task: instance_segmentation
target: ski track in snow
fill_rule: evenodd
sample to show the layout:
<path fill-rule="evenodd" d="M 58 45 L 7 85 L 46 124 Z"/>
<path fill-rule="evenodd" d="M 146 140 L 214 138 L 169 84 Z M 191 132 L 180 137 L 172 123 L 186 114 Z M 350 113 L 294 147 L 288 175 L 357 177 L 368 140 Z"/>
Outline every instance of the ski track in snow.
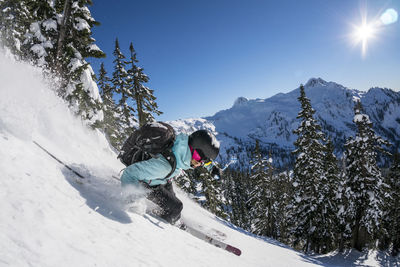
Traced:
<path fill-rule="evenodd" d="M 182 192 L 176 189 L 178 196 L 184 202 L 183 219 L 207 231 L 212 230 L 219 231 L 227 235 L 224 241 L 241 249 L 243 254 L 239 257 L 213 246 L 155 218 L 126 210 L 119 182 L 113 179 L 123 167 L 103 136 L 84 127 L 82 123 L 73 117 L 65 106 L 41 80 L 38 70 L 25 64 L 17 63 L 0 52 L 0 243 L 0 266 L 207 266 L 345 266 L 389 264 L 380 255 L 351 253 L 347 255 L 334 254 L 310 257 L 296 251 L 272 239 L 256 237 L 218 218 L 201 208 Z M 82 180 L 31 142 L 36 141 L 65 163 L 84 176 Z M 392 260 L 391 265 L 399 263 Z"/>

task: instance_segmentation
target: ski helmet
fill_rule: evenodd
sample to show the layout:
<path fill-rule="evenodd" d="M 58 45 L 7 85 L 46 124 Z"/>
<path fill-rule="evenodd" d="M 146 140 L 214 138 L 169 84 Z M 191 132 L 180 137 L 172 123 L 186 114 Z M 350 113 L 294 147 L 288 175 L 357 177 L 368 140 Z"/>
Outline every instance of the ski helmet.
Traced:
<path fill-rule="evenodd" d="M 189 137 L 189 145 L 198 152 L 203 160 L 213 160 L 218 156 L 220 144 L 219 143 L 213 134 L 205 130 L 199 130 L 197 131 L 192 133 Z"/>

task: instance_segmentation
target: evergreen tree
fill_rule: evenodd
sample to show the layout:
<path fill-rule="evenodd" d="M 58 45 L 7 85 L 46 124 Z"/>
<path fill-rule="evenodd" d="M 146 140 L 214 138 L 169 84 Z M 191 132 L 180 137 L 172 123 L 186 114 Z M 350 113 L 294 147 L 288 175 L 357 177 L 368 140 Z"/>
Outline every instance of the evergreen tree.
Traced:
<path fill-rule="evenodd" d="M 276 215 L 273 209 L 273 205 L 275 201 L 273 197 L 272 186 L 273 181 L 272 172 L 272 167 L 268 160 L 262 155 L 260 149 L 259 142 L 257 139 L 253 159 L 250 163 L 253 164 L 251 168 L 252 172 L 250 177 L 252 190 L 250 194 L 249 203 L 251 207 L 250 215 L 251 219 L 251 226 L 252 232 L 259 235 L 271 237 L 276 233 L 275 217 Z"/>
<path fill-rule="evenodd" d="M 324 145 L 324 136 L 321 131 L 321 127 L 313 117 L 315 111 L 311 106 L 310 100 L 306 97 L 303 85 L 300 85 L 300 96 L 298 99 L 302 108 L 297 117 L 301 120 L 299 127 L 293 132 L 298 135 L 298 139 L 294 143 L 297 149 L 292 152 L 297 156 L 294 168 L 294 179 L 295 193 L 290 205 L 292 221 L 292 232 L 295 238 L 295 244 L 302 242 L 306 242 L 303 248 L 307 253 L 311 250 L 318 253 L 326 247 L 326 239 L 328 234 L 325 230 L 326 225 L 330 223 L 327 219 L 326 215 L 331 213 L 330 209 L 332 206 L 329 199 L 325 195 L 326 181 L 326 177 L 324 169 L 324 161 L 326 149 Z"/>
<path fill-rule="evenodd" d="M 185 175 L 181 175 L 175 179 L 176 183 L 185 191 L 191 194 L 195 200 L 208 210 L 214 214 L 222 218 L 226 219 L 228 218 L 228 214 L 226 210 L 227 204 L 221 188 L 221 181 L 213 178 L 205 168 L 197 168 L 193 170 L 189 170 L 185 171 Z"/>
<path fill-rule="evenodd" d="M 386 190 L 385 205 L 385 215 L 384 226 L 387 233 L 389 241 L 392 245 L 392 255 L 397 256 L 400 251 L 400 153 L 396 152 L 393 156 L 393 161 L 388 174 L 386 178 L 386 182 L 389 188 Z"/>
<path fill-rule="evenodd" d="M 127 137 L 134 131 L 137 121 L 135 117 L 135 110 L 128 102 L 129 98 L 133 98 L 134 94 L 130 91 L 130 86 L 128 83 L 128 73 L 126 70 L 126 64 L 125 57 L 120 48 L 119 43 L 117 38 L 115 44 L 115 48 L 113 54 L 115 58 L 113 62 L 114 64 L 114 70 L 111 81 L 112 81 L 112 90 L 120 95 L 120 99 L 118 103 L 118 111 L 121 117 L 121 129 L 118 130 L 122 135 Z"/>
<path fill-rule="evenodd" d="M 287 208 L 290 202 L 293 197 L 294 192 L 293 187 L 291 180 L 291 176 L 289 171 L 286 171 L 279 174 L 275 180 L 274 187 L 274 192 L 276 196 L 277 202 L 276 215 L 277 213 L 277 220 L 276 225 L 277 223 L 278 229 L 276 239 L 283 243 L 290 244 L 289 222 L 290 210 Z"/>
<path fill-rule="evenodd" d="M 213 178 L 209 173 L 203 168 L 199 170 L 200 174 L 199 176 L 201 183 L 202 187 L 201 191 L 205 198 L 205 201 L 201 204 L 207 209 L 214 214 L 222 218 L 227 218 L 227 215 L 225 211 L 225 200 L 222 194 L 220 186 L 220 181 Z"/>
<path fill-rule="evenodd" d="M 57 20 L 59 24 L 57 39 L 55 46 L 55 56 L 52 67 L 56 74 L 61 77 L 60 94 L 69 101 L 70 105 L 75 112 L 93 125 L 97 121 L 103 119 L 97 85 L 94 81 L 94 73 L 92 69 L 85 59 L 90 57 L 95 58 L 105 57 L 105 54 L 94 44 L 95 39 L 91 37 L 92 33 L 91 29 L 95 26 L 100 24 L 91 16 L 88 6 L 92 5 L 92 0 L 65 0 L 63 1 L 57 1 L 56 7 L 58 18 L 62 14 L 61 19 Z"/>
<path fill-rule="evenodd" d="M 229 169 L 225 171 L 224 176 L 227 182 L 229 188 L 226 192 L 225 196 L 227 203 L 230 207 L 230 221 L 234 224 L 246 230 L 250 230 L 249 210 L 250 210 L 248 203 L 250 186 L 249 185 L 249 176 L 247 173 L 236 170 L 231 170 Z"/>
<path fill-rule="evenodd" d="M 91 0 L 65 0 L 53 1 L 47 0 L 43 1 L 27 0 L 14 1 L 4 0 L 0 4 L 6 6 L 5 10 L 14 15 L 7 14 L 6 26 L 15 35 L 9 38 L 8 46 L 22 59 L 27 60 L 43 68 L 43 74 L 53 77 L 57 84 L 53 84 L 61 97 L 68 101 L 72 110 L 93 125 L 98 121 L 102 120 L 101 103 L 97 86 L 94 80 L 94 72 L 86 61 L 88 57 L 102 57 L 106 55 L 94 44 L 94 40 L 91 36 L 91 28 L 98 24 L 91 16 L 88 6 L 92 4 Z M 12 26 L 8 25 L 10 22 L 16 23 Z M 2 29 L 4 24 L 0 24 Z M 10 41 L 15 43 L 10 45 Z"/>
<path fill-rule="evenodd" d="M 222 187 L 222 191 L 226 204 L 226 208 L 225 208 L 228 217 L 227 220 L 233 223 L 233 204 L 234 202 L 232 197 L 233 195 L 232 190 L 233 192 L 234 185 L 233 178 L 233 174 L 234 170 L 230 169 L 226 169 L 224 172 L 224 178 L 222 182 L 223 183 Z"/>
<path fill-rule="evenodd" d="M 359 101 L 355 104 L 355 114 L 354 121 L 357 127 L 357 132 L 355 138 L 348 139 L 345 145 L 346 150 L 347 180 L 349 204 L 349 208 L 348 212 L 350 225 L 352 229 L 352 246 L 360 251 L 371 241 L 375 238 L 373 235 L 377 233 L 381 219 L 383 204 L 383 180 L 381 172 L 377 165 L 376 159 L 378 151 L 383 151 L 382 145 L 388 143 L 375 134 L 368 116 L 362 113 L 362 107 Z"/>
<path fill-rule="evenodd" d="M 338 215 L 337 197 L 336 195 L 338 191 L 339 185 L 339 171 L 336 157 L 334 153 L 334 147 L 332 141 L 329 139 L 326 144 L 325 149 L 326 147 L 324 162 L 324 174 L 321 178 L 321 183 L 319 192 L 320 194 L 320 205 L 322 205 L 325 227 L 322 231 L 322 238 L 324 239 L 321 243 L 321 253 L 326 253 L 334 249 L 335 245 L 334 242 L 336 239 L 336 231 L 338 223 L 337 213 Z"/>
<path fill-rule="evenodd" d="M 50 68 L 50 63 L 53 59 L 52 55 L 54 50 L 54 45 L 56 41 L 58 33 L 56 18 L 57 14 L 55 9 L 54 2 L 44 1 L 22 0 L 21 3 L 24 3 L 28 9 L 28 11 L 31 15 L 29 21 L 28 19 L 27 31 L 24 35 L 21 41 L 21 51 L 23 54 L 23 59 L 32 62 L 33 64 L 47 68 Z"/>
<path fill-rule="evenodd" d="M 336 218 L 337 224 L 335 230 L 336 234 L 336 238 L 338 245 L 340 251 L 343 252 L 345 247 L 349 247 L 349 242 L 351 238 L 351 227 L 348 219 L 349 217 L 348 213 L 350 209 L 349 207 L 350 203 L 349 204 L 350 194 L 350 189 L 347 185 L 346 155 L 344 154 L 342 158 L 342 162 L 338 177 L 338 183 L 337 193 L 335 199 L 337 210 L 337 214 Z"/>
<path fill-rule="evenodd" d="M 194 171 L 192 170 L 187 170 L 178 176 L 174 179 L 176 184 L 184 191 L 194 196 L 194 195 L 196 192 L 196 184 L 194 180 L 195 179 L 191 179 L 192 175 L 189 174 Z"/>
<path fill-rule="evenodd" d="M 155 102 L 156 98 L 154 95 L 154 90 L 142 85 L 150 80 L 147 75 L 143 73 L 143 69 L 135 65 L 138 63 L 137 56 L 132 43 L 131 43 L 129 48 L 130 52 L 130 59 L 127 63 L 131 66 L 128 72 L 128 83 L 130 87 L 128 94 L 127 92 L 128 97 L 133 98 L 136 103 L 137 116 L 139 121 L 139 126 L 143 125 L 147 122 L 154 121 L 153 113 L 157 115 L 163 114 L 158 109 L 157 103 Z"/>
<path fill-rule="evenodd" d="M 29 10 L 27 6 L 27 1 L 17 0 L 0 0 L 0 36 L 1 44 L 6 47 L 10 49 L 13 54 L 17 56 L 17 58 L 22 58 L 23 52 L 21 49 L 22 42 L 24 41 L 24 36 L 29 30 L 29 26 L 32 20 L 32 17 Z"/>
<path fill-rule="evenodd" d="M 121 146 L 124 137 L 120 135 L 118 129 L 120 129 L 120 121 L 117 106 L 114 100 L 114 93 L 111 86 L 110 82 L 111 80 L 108 76 L 103 63 L 101 63 L 99 73 L 99 77 L 97 80 L 103 102 L 103 107 L 104 119 L 102 122 L 101 127 L 103 130 L 112 146 L 117 149 Z"/>

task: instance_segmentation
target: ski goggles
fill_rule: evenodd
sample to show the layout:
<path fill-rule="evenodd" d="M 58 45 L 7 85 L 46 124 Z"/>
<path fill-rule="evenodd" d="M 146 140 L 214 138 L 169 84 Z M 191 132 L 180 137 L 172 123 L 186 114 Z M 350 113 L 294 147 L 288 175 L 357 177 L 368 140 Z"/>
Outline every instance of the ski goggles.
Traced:
<path fill-rule="evenodd" d="M 201 155 L 200 155 L 196 149 L 194 149 L 190 146 L 189 145 L 192 155 L 192 159 L 194 159 L 196 161 L 201 163 L 203 167 L 204 166 L 207 166 L 212 163 L 212 161 L 208 159 L 202 159 Z"/>

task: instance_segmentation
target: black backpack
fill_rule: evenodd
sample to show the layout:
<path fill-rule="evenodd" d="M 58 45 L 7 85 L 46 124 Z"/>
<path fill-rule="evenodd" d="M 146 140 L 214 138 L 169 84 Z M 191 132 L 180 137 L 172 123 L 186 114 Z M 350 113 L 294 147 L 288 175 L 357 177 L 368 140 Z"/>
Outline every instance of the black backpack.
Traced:
<path fill-rule="evenodd" d="M 152 158 L 156 158 L 158 154 L 162 154 L 168 161 L 172 168 L 171 172 L 163 179 L 167 178 L 176 170 L 176 158 L 172 151 L 172 148 L 174 144 L 176 135 L 174 130 L 170 125 L 163 122 L 149 122 L 133 132 L 125 142 L 118 157 L 125 166 L 128 166 L 134 163 Z"/>

